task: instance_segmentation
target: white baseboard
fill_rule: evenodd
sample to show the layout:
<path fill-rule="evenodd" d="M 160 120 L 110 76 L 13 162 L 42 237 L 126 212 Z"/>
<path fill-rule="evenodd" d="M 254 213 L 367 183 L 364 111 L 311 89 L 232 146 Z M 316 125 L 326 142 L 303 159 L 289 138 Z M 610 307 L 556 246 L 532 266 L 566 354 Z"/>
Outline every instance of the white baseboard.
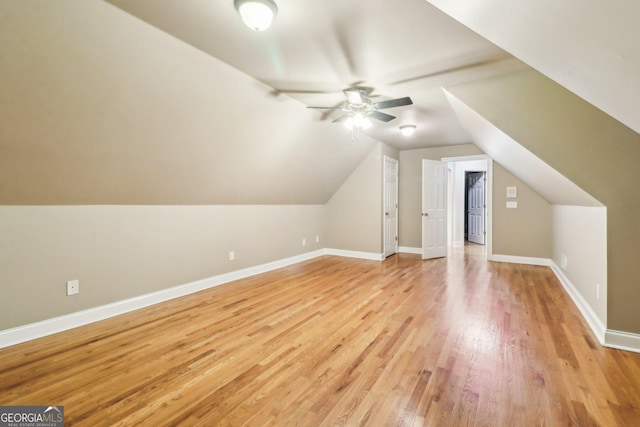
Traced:
<path fill-rule="evenodd" d="M 453 241 L 451 245 L 451 246 L 456 247 L 464 247 L 465 245 L 465 241 Z"/>
<path fill-rule="evenodd" d="M 606 345 L 605 334 L 606 330 L 606 326 L 593 310 L 580 293 L 566 276 L 561 268 L 552 260 L 550 260 L 550 267 L 581 313 L 584 318 L 599 341 L 602 345 Z"/>
<path fill-rule="evenodd" d="M 327 254 L 326 250 L 322 249 L 296 256 L 223 274 L 136 297 L 57 317 L 5 330 L 0 331 L 0 348 L 7 347 L 85 325 L 173 299 L 184 296 L 226 283 L 245 278 L 318 257 Z"/>
<path fill-rule="evenodd" d="M 344 257 L 357 258 L 361 259 L 381 261 L 385 259 L 384 254 L 382 253 L 378 253 L 364 252 L 354 251 L 335 249 L 325 249 L 325 253 L 328 255 L 332 255 Z"/>
<path fill-rule="evenodd" d="M 505 255 L 493 254 L 488 257 L 488 260 L 492 261 L 510 263 L 522 264 L 531 265 L 546 266 L 550 266 L 551 260 L 546 258 L 540 258 L 528 257 Z"/>
<path fill-rule="evenodd" d="M 417 254 L 420 255 L 422 254 L 422 248 L 408 247 L 401 246 L 398 248 L 398 252 L 403 253 Z"/>
<path fill-rule="evenodd" d="M 383 254 L 332 249 L 319 250 L 280 260 L 223 274 L 109 304 L 34 323 L 0 331 L 0 349 L 78 327 L 180 297 L 211 288 L 226 283 L 245 278 L 325 255 L 332 255 L 382 261 L 385 258 Z M 621 331 L 607 330 L 600 320 L 557 265 L 552 261 L 547 259 L 494 255 L 491 260 L 495 261 L 537 265 L 550 266 L 569 295 L 577 306 L 596 336 L 604 346 L 640 353 L 640 335 Z M 417 254 L 422 254 L 422 248 L 399 247 L 399 252 Z"/>
<path fill-rule="evenodd" d="M 612 348 L 640 353 L 640 335 L 621 331 L 611 330 L 607 329 L 605 333 L 605 339 L 604 345 L 608 347 Z"/>

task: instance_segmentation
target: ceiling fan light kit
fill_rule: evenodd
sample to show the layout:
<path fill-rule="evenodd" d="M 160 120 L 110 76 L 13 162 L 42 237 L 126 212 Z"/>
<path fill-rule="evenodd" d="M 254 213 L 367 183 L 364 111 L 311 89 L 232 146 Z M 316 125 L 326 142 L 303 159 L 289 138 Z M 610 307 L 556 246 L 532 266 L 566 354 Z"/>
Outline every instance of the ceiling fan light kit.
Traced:
<path fill-rule="evenodd" d="M 372 124 L 366 115 L 361 113 L 356 113 L 352 116 L 349 116 L 344 122 L 344 126 L 351 130 L 355 127 L 356 128 L 360 128 L 364 130 L 368 129 Z"/>
<path fill-rule="evenodd" d="M 273 19 L 276 15 L 278 10 L 276 3 L 272 0 L 234 0 L 234 5 L 246 25 L 254 31 L 263 31 L 270 27 Z"/>
<path fill-rule="evenodd" d="M 372 102 L 369 96 L 369 91 L 362 88 L 350 88 L 343 91 L 346 98 L 346 104 L 340 109 L 345 113 L 332 121 L 335 123 L 341 122 L 349 129 L 357 130 L 369 128 L 372 124 L 370 119 L 375 119 L 384 122 L 388 122 L 396 118 L 395 116 L 379 111 L 378 110 L 409 105 L 413 103 L 410 97 L 399 98 L 378 102 Z M 319 109 L 317 108 L 333 110 L 336 107 L 318 107 L 310 106 L 306 108 Z"/>
<path fill-rule="evenodd" d="M 399 127 L 401 134 L 408 137 L 413 135 L 415 133 L 416 127 L 415 125 L 405 125 Z"/>

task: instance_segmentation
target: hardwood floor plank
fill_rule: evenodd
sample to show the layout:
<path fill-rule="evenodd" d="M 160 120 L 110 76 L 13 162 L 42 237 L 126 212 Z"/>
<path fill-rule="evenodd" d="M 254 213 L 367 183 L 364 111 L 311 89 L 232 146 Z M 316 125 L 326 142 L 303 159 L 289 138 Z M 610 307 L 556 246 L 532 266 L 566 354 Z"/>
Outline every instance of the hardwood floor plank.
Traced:
<path fill-rule="evenodd" d="M 505 426 L 536 425 L 623 426 L 640 425 L 640 355 L 601 347 L 549 268 L 486 261 L 470 246 L 463 250 L 453 250 L 447 258 L 423 261 L 417 255 L 399 254 L 380 262 L 325 256 L 31 342 L 0 350 L 0 405 L 64 405 L 67 425 L 88 426 L 215 426 L 359 426 Z"/>

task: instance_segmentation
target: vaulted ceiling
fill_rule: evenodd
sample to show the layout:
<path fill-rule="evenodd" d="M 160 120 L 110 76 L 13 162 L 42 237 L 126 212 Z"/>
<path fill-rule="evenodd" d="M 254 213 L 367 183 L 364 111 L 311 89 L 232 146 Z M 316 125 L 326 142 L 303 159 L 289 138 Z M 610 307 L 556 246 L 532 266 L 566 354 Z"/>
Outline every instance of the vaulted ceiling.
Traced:
<path fill-rule="evenodd" d="M 558 1 L 548 0 L 539 0 L 531 2 L 515 2 L 508 0 L 426 0 L 456 20 L 517 57 L 535 69 L 600 109 L 635 131 L 640 133 L 640 85 L 638 77 L 640 73 L 640 49 L 636 46 L 639 35 L 638 20 L 640 13 L 640 2 L 633 0 L 618 0 L 614 2 L 573 0 Z"/>
<path fill-rule="evenodd" d="M 255 33 L 245 27 L 231 1 L 192 0 L 188 2 L 169 0 L 107 0 L 125 11 L 272 87 L 271 95 L 275 97 L 291 97 L 306 106 L 336 106 L 345 100 L 341 91 L 347 87 L 361 86 L 372 89 L 378 100 L 408 96 L 414 100 L 415 105 L 387 111 L 398 118 L 388 123 L 377 122 L 366 134 L 399 149 L 422 148 L 426 146 L 465 143 L 469 142 L 469 136 L 459 124 L 440 88 L 445 85 L 474 80 L 525 67 L 522 63 L 422 0 L 373 1 L 369 0 L 318 0 L 310 1 L 278 0 L 279 12 L 272 27 L 265 32 Z M 338 110 L 325 113 L 317 111 L 308 112 L 308 121 L 323 121 L 326 126 L 332 126 L 329 120 L 340 115 Z M 418 125 L 414 138 L 401 137 L 397 127 L 407 124 Z"/>
<path fill-rule="evenodd" d="M 545 1 L 518 6 L 502 0 L 481 1 L 367 0 L 277 0 L 279 12 L 273 27 L 259 34 L 244 27 L 231 0 L 64 0 L 54 3 L 30 1 L 0 3 L 0 80 L 3 86 L 0 109 L 0 204 L 267 204 L 326 203 L 378 140 L 400 150 L 471 142 L 475 132 L 461 124 L 443 90 L 530 70 L 519 58 L 637 131 L 640 65 L 632 16 L 638 16 L 638 6 L 629 0 L 606 6 L 591 4 L 585 13 L 579 0 L 571 0 L 572 8 Z M 306 106 L 337 106 L 344 99 L 341 90 L 355 85 L 370 88 L 377 101 L 410 95 L 415 105 L 385 110 L 398 117 L 389 123 L 377 122 L 354 142 L 348 130 L 330 120 L 341 112 L 310 110 Z M 417 124 L 417 132 L 411 139 L 399 135 L 399 125 Z M 508 169 L 516 173 L 521 165 L 508 165 Z M 612 25 L 599 26 L 602 18 Z"/>
<path fill-rule="evenodd" d="M 0 80 L 3 86 L 0 108 L 0 204 L 325 204 L 378 140 L 401 149 L 469 142 L 470 136 L 459 123 L 440 87 L 521 69 L 523 64 L 422 0 L 374 1 L 278 0 L 280 11 L 274 26 L 265 33 L 254 33 L 244 26 L 231 1 L 192 0 L 188 2 L 172 0 L 129 1 L 67 0 L 53 3 L 32 1 L 0 3 Z M 344 98 L 340 90 L 355 84 L 370 87 L 379 100 L 411 95 L 415 105 L 387 110 L 398 118 L 388 123 L 379 122 L 354 142 L 349 131 L 307 105 L 335 105 Z M 402 138 L 397 129 L 402 123 L 419 126 L 414 138 Z"/>

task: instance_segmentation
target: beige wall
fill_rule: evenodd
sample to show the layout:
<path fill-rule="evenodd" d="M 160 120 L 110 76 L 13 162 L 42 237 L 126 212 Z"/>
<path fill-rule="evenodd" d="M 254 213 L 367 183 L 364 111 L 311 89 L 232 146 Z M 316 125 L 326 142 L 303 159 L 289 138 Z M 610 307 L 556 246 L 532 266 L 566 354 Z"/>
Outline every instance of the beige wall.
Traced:
<path fill-rule="evenodd" d="M 211 56 L 130 15 L 102 0 L 66 0 L 53 2 L 23 1 L 1 1 L 0 53 L 0 205 L 111 205 L 325 204 L 375 144 L 369 140 L 354 145 L 344 127 L 317 119 L 319 113 L 286 96 L 274 96 L 273 89 Z"/>
<path fill-rule="evenodd" d="M 640 312 L 637 307 L 640 290 L 638 279 L 640 275 L 640 252 L 638 244 L 640 240 L 640 224 L 637 219 L 640 208 L 640 193 L 638 189 L 637 162 L 640 157 L 640 135 L 547 78 L 534 71 L 508 75 L 473 84 L 467 84 L 448 88 L 457 98 L 556 170 L 597 199 L 607 207 L 607 268 L 608 284 L 607 307 L 607 327 L 613 330 L 640 333 Z"/>
<path fill-rule="evenodd" d="M 421 248 L 421 211 L 422 189 L 422 159 L 439 160 L 446 157 L 464 156 L 482 154 L 480 150 L 472 144 L 460 145 L 401 151 L 399 163 L 399 245 L 404 247 Z"/>
<path fill-rule="evenodd" d="M 607 225 L 606 208 L 583 207 L 577 206 L 557 206 L 552 207 L 553 215 L 553 259 L 557 266 L 562 267 L 562 255 L 566 256 L 567 264 L 564 273 L 594 312 L 604 327 L 607 323 Z M 598 284 L 600 288 L 598 293 Z"/>
<path fill-rule="evenodd" d="M 229 272 L 278 260 L 327 247 L 337 249 L 375 253 L 382 253 L 382 168 L 384 154 L 397 159 L 397 150 L 377 142 L 367 156 L 327 205 L 112 206 L 0 206 L 0 283 L 4 292 L 0 304 L 0 330 L 23 325 L 138 296 Z M 66 297 L 66 280 L 80 279 L 80 295 Z M 235 251 L 235 261 L 229 261 L 229 251 Z"/>
<path fill-rule="evenodd" d="M 506 255 L 549 259 L 552 255 L 552 224 L 551 205 L 525 184 L 510 173 L 495 161 L 493 167 L 493 254 L 498 255 Z M 513 187 L 517 187 L 517 198 L 506 198 L 506 187 Z M 518 205 L 517 209 L 506 209 L 506 201 L 517 201 Z"/>
<path fill-rule="evenodd" d="M 382 237 L 383 219 L 382 221 L 383 161 L 384 155 L 398 159 L 398 151 L 382 143 L 377 143 L 369 154 L 327 203 L 327 237 L 326 248 L 382 254 Z"/>
<path fill-rule="evenodd" d="M 526 185 L 512 175 L 498 164 L 494 162 L 493 205 L 493 253 L 499 255 L 550 258 L 552 253 L 551 232 L 551 208 L 549 204 Z M 404 151 L 400 152 L 400 193 L 399 236 L 400 246 L 415 248 L 421 248 L 421 177 L 422 159 L 439 160 L 443 158 L 477 155 L 482 153 L 474 144 L 450 146 Z M 507 186 L 517 185 L 519 191 L 518 198 L 520 205 L 519 209 L 506 209 L 505 203 L 506 198 L 505 187 Z M 534 224 L 534 226 L 522 226 L 522 224 Z"/>
<path fill-rule="evenodd" d="M 257 206 L 5 206 L 0 208 L 0 282 L 3 296 L 0 300 L 0 330 L 26 324 L 133 297 L 240 269 L 282 259 L 322 248 L 325 237 L 325 205 L 287 206 Z M 80 294 L 66 297 L 66 280 L 80 279 Z M 235 261 L 229 261 L 228 253 L 235 250 Z M 302 246 L 302 238 L 307 239 L 307 246 Z M 320 243 L 315 243 L 315 236 L 320 236 Z"/>

